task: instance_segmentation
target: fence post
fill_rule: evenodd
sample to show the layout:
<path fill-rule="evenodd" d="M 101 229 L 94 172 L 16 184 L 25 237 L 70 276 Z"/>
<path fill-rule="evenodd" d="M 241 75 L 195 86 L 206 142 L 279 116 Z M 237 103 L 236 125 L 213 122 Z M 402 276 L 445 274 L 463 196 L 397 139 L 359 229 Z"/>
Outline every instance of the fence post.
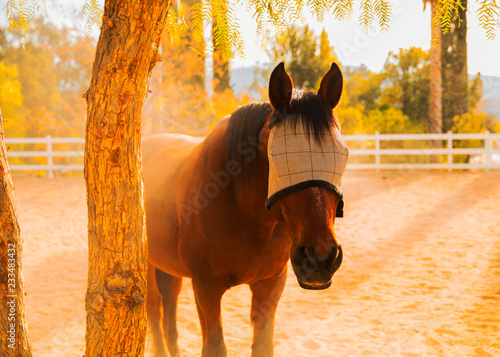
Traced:
<path fill-rule="evenodd" d="M 377 131 L 375 134 L 375 146 L 376 154 L 375 152 L 376 158 L 375 156 L 376 166 L 376 171 L 379 172 L 380 170 L 380 148 L 380 140 L 379 135 L 381 134 Z"/>
<path fill-rule="evenodd" d="M 490 135 L 490 131 L 487 130 L 484 134 L 485 136 L 484 140 L 485 150 L 485 165 L 486 163 L 485 171 L 489 171 L 489 170 L 492 165 L 493 142 L 493 140 L 491 136 Z"/>
<path fill-rule="evenodd" d="M 452 131 L 448 131 L 447 134 L 447 140 L 448 158 L 448 171 L 452 172 L 453 158 L 452 152 L 453 146 L 453 142 Z"/>
<path fill-rule="evenodd" d="M 48 169 L 48 176 L 49 178 L 53 178 L 54 177 L 53 168 L 53 155 L 51 135 L 47 135 L 46 138 L 47 142 L 46 143 L 47 159 Z"/>

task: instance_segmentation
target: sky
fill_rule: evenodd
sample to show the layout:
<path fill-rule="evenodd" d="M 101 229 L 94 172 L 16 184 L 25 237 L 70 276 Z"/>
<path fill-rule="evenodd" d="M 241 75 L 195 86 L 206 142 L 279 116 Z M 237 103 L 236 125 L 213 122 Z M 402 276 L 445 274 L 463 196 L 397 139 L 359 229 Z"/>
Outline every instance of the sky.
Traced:
<path fill-rule="evenodd" d="M 318 23 L 313 19 L 308 19 L 308 24 L 319 34 L 324 28 L 341 64 L 349 66 L 358 66 L 363 64 L 372 71 L 381 72 L 389 51 L 396 52 L 401 48 L 408 48 L 412 46 L 429 49 L 431 42 L 431 22 L 430 6 L 423 12 L 423 2 L 418 0 L 393 0 L 393 13 L 391 18 L 390 27 L 387 32 L 381 32 L 376 24 L 368 33 L 358 23 L 358 14 L 354 14 L 349 22 L 338 22 L 332 17 L 326 18 L 323 23 Z M 473 8 L 468 14 L 468 70 L 471 75 L 479 72 L 483 75 L 491 75 L 500 77 L 500 30 L 496 32 L 497 38 L 493 40 L 487 40 L 486 33 L 479 25 Z M 256 27 L 255 22 L 250 13 L 239 7 L 237 12 L 240 22 L 245 43 L 245 59 L 236 58 L 232 67 L 251 66 L 257 63 L 269 62 L 270 60 L 266 53 L 261 50 L 256 40 Z M 476 2 L 469 1 L 473 7 Z"/>
<path fill-rule="evenodd" d="M 312 16 L 306 19 L 307 23 L 319 34 L 323 28 L 327 31 L 329 39 L 341 64 L 345 66 L 357 66 L 364 65 L 372 71 L 380 72 L 390 51 L 397 52 L 401 48 L 407 48 L 414 46 L 429 50 L 431 42 L 430 6 L 423 12 L 423 2 L 419 0 L 392 0 L 393 10 L 389 31 L 381 32 L 376 24 L 367 32 L 359 25 L 358 20 L 359 13 L 354 13 L 351 20 L 342 22 L 336 20 L 332 17 L 326 17 L 324 23 L 318 23 Z M 500 77 L 500 29 L 496 29 L 496 40 L 487 40 L 486 33 L 478 24 L 475 8 L 476 2 L 469 1 L 470 10 L 468 16 L 468 73 L 475 74 L 490 75 Z M 239 1 L 236 14 L 240 24 L 245 48 L 245 58 L 234 58 L 232 68 L 253 66 L 258 63 L 266 63 L 270 62 L 268 55 L 261 49 L 256 37 L 256 24 L 252 16 L 252 12 L 245 10 L 244 1 Z M 67 24 L 75 20 L 75 12 L 69 14 L 71 8 L 82 8 L 83 0 L 57 0 L 52 3 L 57 4 L 58 9 L 53 9 L 49 6 L 49 18 L 57 18 Z M 81 16 L 78 22 L 82 24 Z M 2 18 L 1 24 L 6 21 Z M 97 1 L 103 4 L 103 0 Z"/>

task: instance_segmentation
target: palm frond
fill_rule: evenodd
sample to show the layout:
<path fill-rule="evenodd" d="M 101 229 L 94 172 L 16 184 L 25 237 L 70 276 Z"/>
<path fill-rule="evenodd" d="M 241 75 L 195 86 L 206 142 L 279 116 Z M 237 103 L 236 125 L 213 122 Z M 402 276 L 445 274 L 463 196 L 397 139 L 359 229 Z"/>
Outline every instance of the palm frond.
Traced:
<path fill-rule="evenodd" d="M 220 50 L 220 54 L 223 60 L 229 60 L 236 54 L 243 59 L 244 53 L 243 41 L 241 35 L 240 27 L 235 15 L 235 3 L 224 0 L 212 0 L 211 4 L 213 23 L 213 40 L 214 46 Z"/>
<path fill-rule="evenodd" d="M 492 40 L 496 37 L 495 32 L 500 26 L 500 22 L 499 17 L 500 7 L 497 5 L 496 0 L 479 0 L 479 7 L 476 11 L 481 27 L 485 30 L 488 39 Z"/>
<path fill-rule="evenodd" d="M 167 38 L 169 38 L 171 42 L 176 45 L 180 44 L 181 38 L 181 34 L 186 32 L 188 30 L 188 26 L 185 20 L 186 12 L 185 6 L 180 2 L 179 2 L 176 10 L 172 8 L 169 11 L 167 17 L 167 24 L 165 29 Z"/>
<path fill-rule="evenodd" d="M 360 6 L 361 10 L 361 15 L 360 13 L 359 20 L 360 23 L 364 28 L 367 32 L 372 25 L 374 18 L 374 7 L 372 1 L 373 0 L 361 0 Z"/>
<path fill-rule="evenodd" d="M 85 31 L 87 34 L 91 33 L 91 26 L 96 25 L 100 27 L 102 25 L 103 9 L 97 0 L 85 0 L 82 10 L 82 15 L 86 21 L 85 22 Z"/>
<path fill-rule="evenodd" d="M 8 23 L 8 30 L 10 31 L 15 30 L 19 31 L 24 35 L 29 32 L 29 27 L 33 19 L 40 8 L 41 7 L 45 8 L 45 0 L 36 1 L 34 0 L 7 0 L 5 7 L 5 12 Z"/>
<path fill-rule="evenodd" d="M 382 31 L 388 31 L 389 27 L 390 20 L 392 12 L 392 6 L 390 2 L 386 0 L 375 0 L 374 5 L 374 11 L 380 25 Z"/>
<path fill-rule="evenodd" d="M 334 0 L 333 3 L 333 14 L 336 19 L 342 21 L 348 20 L 352 16 L 354 9 L 354 0 Z"/>

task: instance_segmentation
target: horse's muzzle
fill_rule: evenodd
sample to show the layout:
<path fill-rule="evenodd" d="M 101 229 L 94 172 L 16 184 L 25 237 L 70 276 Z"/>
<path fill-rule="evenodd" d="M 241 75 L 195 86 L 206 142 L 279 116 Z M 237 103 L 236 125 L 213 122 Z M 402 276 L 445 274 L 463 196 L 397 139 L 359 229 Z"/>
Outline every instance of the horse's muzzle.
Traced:
<path fill-rule="evenodd" d="M 339 268 L 343 259 L 343 254 L 341 246 L 339 245 L 330 250 L 326 255 L 320 255 L 314 247 L 299 246 L 291 256 L 291 263 L 299 284 L 303 289 L 317 290 L 321 290 L 330 287 L 333 275 Z"/>
<path fill-rule="evenodd" d="M 332 281 L 331 281 L 325 284 L 306 284 L 300 281 L 301 280 L 297 278 L 300 288 L 301 286 L 303 289 L 312 290 L 322 290 L 326 289 L 330 287 L 332 283 Z"/>

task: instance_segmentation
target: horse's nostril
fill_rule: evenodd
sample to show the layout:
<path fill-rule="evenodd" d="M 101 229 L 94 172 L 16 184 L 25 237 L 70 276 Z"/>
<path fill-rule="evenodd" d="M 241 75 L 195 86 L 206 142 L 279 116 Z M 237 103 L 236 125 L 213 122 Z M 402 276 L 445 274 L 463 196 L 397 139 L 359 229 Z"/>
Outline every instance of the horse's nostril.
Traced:
<path fill-rule="evenodd" d="M 337 248 L 336 251 L 333 267 L 333 273 L 334 273 L 338 270 L 341 265 L 343 258 L 343 253 L 342 248 L 339 244 L 338 249 Z"/>
<path fill-rule="evenodd" d="M 303 251 L 303 256 L 306 258 L 315 258 L 315 249 L 312 247 L 304 247 L 306 246 L 302 247 Z"/>
<path fill-rule="evenodd" d="M 321 251 L 315 247 L 311 246 L 299 246 L 295 252 L 295 256 L 297 260 L 312 259 L 318 262 L 325 262 L 325 263 L 329 262 L 333 263 L 333 262 L 339 253 L 339 247 L 333 247 L 326 251 Z"/>

